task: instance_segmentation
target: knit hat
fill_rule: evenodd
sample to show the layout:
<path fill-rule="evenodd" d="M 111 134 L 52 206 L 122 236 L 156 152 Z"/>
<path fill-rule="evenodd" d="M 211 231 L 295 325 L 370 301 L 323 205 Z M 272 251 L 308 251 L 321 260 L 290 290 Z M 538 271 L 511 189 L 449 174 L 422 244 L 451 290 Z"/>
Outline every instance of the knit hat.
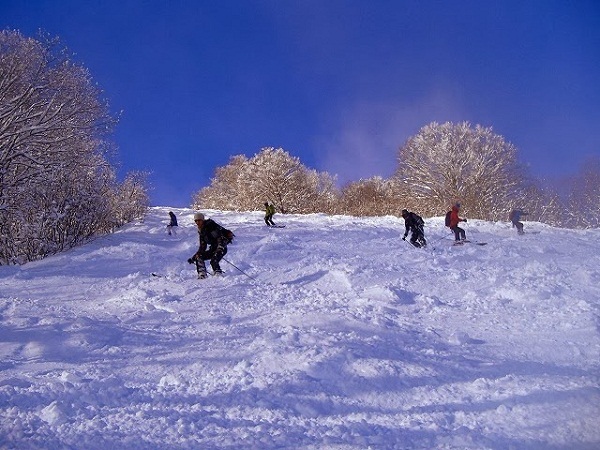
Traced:
<path fill-rule="evenodd" d="M 194 221 L 200 220 L 204 220 L 205 218 L 204 214 L 200 212 L 196 212 L 194 215 Z"/>

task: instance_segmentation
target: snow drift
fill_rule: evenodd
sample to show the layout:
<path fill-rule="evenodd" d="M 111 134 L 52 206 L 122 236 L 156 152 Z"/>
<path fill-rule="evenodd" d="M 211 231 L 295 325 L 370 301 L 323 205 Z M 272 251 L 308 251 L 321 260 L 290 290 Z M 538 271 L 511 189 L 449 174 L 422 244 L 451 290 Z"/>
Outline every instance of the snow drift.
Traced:
<path fill-rule="evenodd" d="M 169 208 L 155 207 L 143 221 L 71 251 L 19 267 L 0 267 L 0 448 L 65 449 L 284 449 L 594 449 L 600 447 L 599 332 L 600 282 L 600 230 L 577 231 L 552 228 L 538 223 L 526 223 L 524 236 L 518 236 L 509 224 L 469 220 L 466 237 L 489 245 L 453 247 L 442 217 L 426 220 L 427 249 L 416 249 L 401 240 L 403 219 L 275 215 L 287 228 L 268 229 L 260 214 L 211 211 L 207 214 L 237 234 L 226 258 L 225 277 L 196 280 L 194 268 L 185 262 L 197 249 L 197 235 L 190 210 L 175 210 L 180 224 L 175 237 L 166 235 Z"/>

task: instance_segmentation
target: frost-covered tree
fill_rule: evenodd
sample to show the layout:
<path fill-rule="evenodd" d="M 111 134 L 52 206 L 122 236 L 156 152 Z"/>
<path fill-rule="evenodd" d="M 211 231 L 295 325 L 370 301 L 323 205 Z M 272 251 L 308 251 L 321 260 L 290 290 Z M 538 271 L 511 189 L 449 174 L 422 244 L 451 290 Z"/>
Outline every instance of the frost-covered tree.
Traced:
<path fill-rule="evenodd" d="M 413 199 L 420 207 L 420 212 L 426 215 L 442 215 L 453 201 L 459 200 L 463 203 L 465 213 L 473 217 L 492 220 L 503 219 L 512 196 L 521 189 L 522 171 L 517 162 L 515 147 L 499 135 L 493 133 L 492 129 L 464 122 L 459 124 L 447 123 L 442 124 L 432 123 L 424 127 L 399 150 L 398 157 L 399 164 L 395 176 L 399 183 L 404 184 Z"/>
<path fill-rule="evenodd" d="M 303 165 L 299 158 L 291 156 L 288 152 L 280 148 L 267 147 L 251 158 L 240 155 L 232 157 L 228 165 L 217 169 L 209 187 L 202 188 L 194 197 L 192 207 L 197 208 L 211 208 L 237 210 L 253 210 L 260 209 L 265 201 L 272 203 L 279 212 L 290 213 L 329 212 L 333 210 L 337 197 L 335 186 L 335 179 L 326 173 L 320 173 Z"/>
<path fill-rule="evenodd" d="M 281 148 L 266 147 L 248 161 L 248 176 L 246 181 L 251 183 L 253 196 L 260 205 L 265 201 L 273 203 L 278 211 L 285 213 L 323 212 L 330 209 L 330 204 L 335 191 L 335 180 L 326 173 L 320 173 L 303 165 L 299 158 L 292 156 Z"/>
<path fill-rule="evenodd" d="M 0 31 L 0 264 L 18 263 L 40 258 L 73 245 L 97 233 L 111 229 L 116 211 L 112 210 L 110 198 L 119 187 L 107 158 L 112 147 L 107 139 L 116 120 L 111 115 L 107 104 L 85 68 L 73 62 L 65 49 L 60 48 L 57 40 L 28 38 L 15 31 Z"/>
<path fill-rule="evenodd" d="M 573 177 L 565 214 L 568 225 L 580 228 L 596 228 L 600 227 L 600 158 L 594 157 L 587 160 L 579 174 Z"/>
<path fill-rule="evenodd" d="M 117 227 L 144 216 L 149 204 L 148 187 L 148 181 L 149 173 L 142 171 L 134 171 L 127 174 L 124 180 L 113 189 L 111 193 L 111 211 L 115 212 L 111 220 L 116 228 Z"/>
<path fill-rule="evenodd" d="M 227 165 L 217 168 L 209 186 L 203 188 L 194 195 L 192 201 L 192 208 L 205 208 L 240 211 L 253 210 L 257 209 L 259 202 L 255 195 L 248 195 L 249 190 L 251 192 L 249 179 L 251 175 L 248 158 L 243 155 L 237 155 L 232 157 Z"/>
<path fill-rule="evenodd" d="M 527 216 L 523 219 L 530 221 L 536 221 L 546 223 L 555 226 L 565 226 L 563 211 L 564 206 L 557 192 L 549 186 L 544 186 L 541 180 L 532 179 L 526 178 L 518 190 L 513 193 L 505 206 L 505 215 L 503 219 L 501 216 L 499 220 L 509 221 L 510 210 L 517 209 L 527 212 Z"/>
<path fill-rule="evenodd" d="M 352 182 L 342 188 L 339 204 L 338 212 L 342 214 L 348 214 L 358 216 L 369 216 L 400 215 L 400 211 L 404 208 L 411 207 L 408 203 L 406 194 L 400 191 L 401 186 L 393 179 L 387 179 L 377 176 L 367 179 L 362 179 L 356 182 Z"/>

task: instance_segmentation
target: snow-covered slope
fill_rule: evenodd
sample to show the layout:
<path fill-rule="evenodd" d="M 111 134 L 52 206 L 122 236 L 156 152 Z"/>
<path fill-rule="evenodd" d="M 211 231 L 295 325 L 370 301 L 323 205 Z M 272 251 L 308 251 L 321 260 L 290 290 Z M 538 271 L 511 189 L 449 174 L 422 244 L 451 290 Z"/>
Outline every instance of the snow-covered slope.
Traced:
<path fill-rule="evenodd" d="M 63 254 L 19 267 L 0 267 L 0 448 L 89 449 L 466 449 L 600 449 L 600 334 L 600 230 L 580 231 L 556 229 L 537 223 L 526 223 L 526 235 L 520 236 L 507 224 L 470 221 L 464 226 L 470 239 L 489 244 L 453 247 L 441 218 L 429 219 L 426 227 L 429 249 L 416 249 L 401 240 L 403 219 L 275 215 L 287 228 L 269 230 L 262 221 L 262 214 L 209 211 L 208 215 L 237 233 L 226 259 L 242 271 L 224 262 L 225 277 L 198 280 L 187 260 L 198 246 L 191 210 L 174 210 L 180 221 L 177 237 L 165 234 L 169 208 L 152 208 L 146 220 Z"/>

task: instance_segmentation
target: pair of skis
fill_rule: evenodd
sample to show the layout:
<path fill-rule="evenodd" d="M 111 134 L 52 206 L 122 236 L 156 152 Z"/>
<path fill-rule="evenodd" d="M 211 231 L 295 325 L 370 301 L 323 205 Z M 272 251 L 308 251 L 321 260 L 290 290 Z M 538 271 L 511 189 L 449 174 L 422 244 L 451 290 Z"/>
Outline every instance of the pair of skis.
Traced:
<path fill-rule="evenodd" d="M 207 271 L 207 276 L 203 278 L 197 278 L 200 279 L 205 279 L 209 277 L 209 276 L 214 277 L 220 278 L 224 277 L 224 272 L 218 272 L 216 273 Z M 167 278 L 166 276 L 156 272 L 151 272 L 151 276 L 153 277 L 162 278 Z"/>
<path fill-rule="evenodd" d="M 461 241 L 456 241 L 451 245 L 456 246 L 460 246 L 466 244 L 472 244 L 481 246 L 486 245 L 487 245 L 487 242 L 481 242 L 475 241 L 463 240 Z"/>

